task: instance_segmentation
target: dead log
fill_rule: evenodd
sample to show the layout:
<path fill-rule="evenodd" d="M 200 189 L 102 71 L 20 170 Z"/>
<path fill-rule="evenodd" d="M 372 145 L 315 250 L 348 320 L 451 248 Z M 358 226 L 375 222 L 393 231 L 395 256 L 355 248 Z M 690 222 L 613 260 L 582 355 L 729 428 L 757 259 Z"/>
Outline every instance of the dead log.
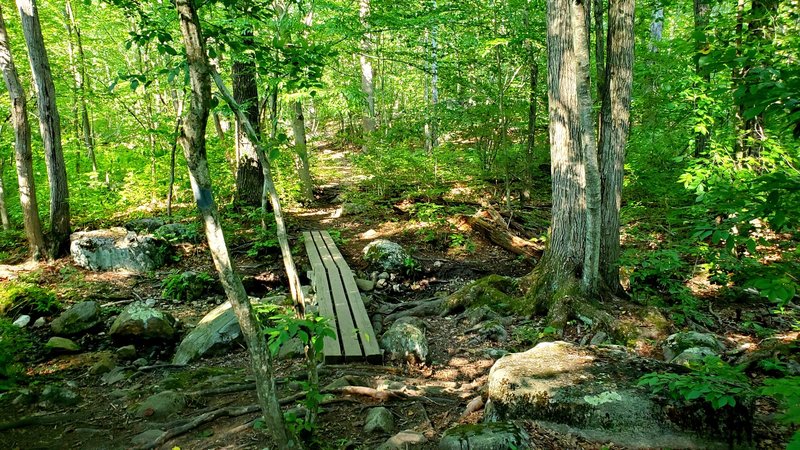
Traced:
<path fill-rule="evenodd" d="M 477 231 L 494 244 L 512 253 L 531 258 L 539 257 L 544 250 L 544 245 L 523 239 L 513 234 L 502 226 L 494 224 L 480 217 L 472 216 L 462 216 L 464 220 L 472 229 Z"/>

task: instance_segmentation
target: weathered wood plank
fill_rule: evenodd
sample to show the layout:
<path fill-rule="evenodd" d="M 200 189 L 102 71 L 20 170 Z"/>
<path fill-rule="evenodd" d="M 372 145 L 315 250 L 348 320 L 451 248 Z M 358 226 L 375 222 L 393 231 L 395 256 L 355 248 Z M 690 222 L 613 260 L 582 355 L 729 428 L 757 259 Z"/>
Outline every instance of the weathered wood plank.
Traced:
<path fill-rule="evenodd" d="M 334 306 L 336 318 L 339 328 L 339 339 L 341 343 L 345 360 L 354 360 L 363 359 L 364 355 L 357 334 L 351 311 L 350 306 L 339 270 L 320 232 L 311 232 L 315 244 L 327 272 L 330 285 L 330 291 Z"/>
<path fill-rule="evenodd" d="M 364 355 L 371 362 L 381 362 L 382 358 L 382 354 L 369 317 L 363 302 L 352 271 L 347 264 L 343 256 L 336 246 L 328 232 L 322 232 L 321 235 L 332 257 L 338 268 L 342 278 L 358 332 Z"/>
<path fill-rule="evenodd" d="M 314 278 L 316 294 L 316 301 L 318 306 L 319 314 L 324 317 L 328 318 L 331 326 L 335 335 L 335 338 L 326 337 L 323 342 L 323 351 L 326 362 L 339 362 L 343 360 L 339 337 L 339 329 L 334 311 L 328 279 L 327 273 L 316 245 L 311 233 L 305 232 L 303 233 L 307 253 L 314 273 Z"/>

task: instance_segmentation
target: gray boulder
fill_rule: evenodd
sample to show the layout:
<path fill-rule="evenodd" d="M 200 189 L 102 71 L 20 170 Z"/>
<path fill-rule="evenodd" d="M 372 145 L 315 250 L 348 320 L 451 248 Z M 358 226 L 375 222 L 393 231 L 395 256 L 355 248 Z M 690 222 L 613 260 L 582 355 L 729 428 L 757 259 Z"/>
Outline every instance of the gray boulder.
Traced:
<path fill-rule="evenodd" d="M 28 315 L 22 315 L 15 320 L 14 319 L 13 325 L 19 328 L 24 328 L 30 323 L 31 319 L 32 318 Z"/>
<path fill-rule="evenodd" d="M 170 224 L 166 224 L 156 229 L 152 234 L 157 237 L 171 243 L 197 243 L 201 241 L 203 237 L 195 226 L 179 223 L 172 223 Z"/>
<path fill-rule="evenodd" d="M 171 339 L 175 334 L 174 326 L 175 322 L 174 318 L 169 314 L 147 306 L 140 302 L 136 302 L 129 305 L 121 312 L 112 325 L 108 335 L 117 338 L 147 339 L 154 340 L 160 339 L 165 340 Z"/>
<path fill-rule="evenodd" d="M 184 409 L 186 405 L 186 396 L 172 391 L 164 391 L 151 396 L 142 402 L 136 409 L 135 413 L 137 417 L 141 417 L 150 420 L 160 420 L 165 419 L 174 414 L 178 413 Z"/>
<path fill-rule="evenodd" d="M 227 347 L 241 337 L 241 330 L 236 316 L 229 302 L 225 302 L 210 311 L 182 341 L 177 349 L 172 361 L 173 364 L 186 364 Z"/>
<path fill-rule="evenodd" d="M 66 338 L 53 336 L 49 339 L 45 345 L 45 348 L 52 352 L 57 353 L 68 353 L 77 352 L 81 349 L 78 344 L 71 340 Z"/>
<path fill-rule="evenodd" d="M 503 422 L 471 424 L 458 425 L 446 431 L 439 442 L 438 450 L 459 450 L 463 449 L 478 450 L 504 450 L 512 448 L 530 448 L 530 437 L 526 431 L 513 423 Z"/>
<path fill-rule="evenodd" d="M 364 432 L 368 434 L 373 433 L 384 433 L 388 434 L 394 431 L 395 425 L 394 417 L 388 409 L 384 407 L 375 407 L 377 408 L 372 408 L 368 411 L 364 427 Z"/>
<path fill-rule="evenodd" d="M 369 264 L 377 269 L 381 269 L 390 272 L 399 272 L 406 268 L 406 263 L 410 258 L 401 245 L 394 242 L 382 239 L 378 239 L 369 243 L 363 250 L 364 258 Z"/>
<path fill-rule="evenodd" d="M 123 228 L 106 229 L 73 233 L 71 237 L 70 252 L 76 264 L 85 268 L 96 271 L 117 270 L 122 269 L 137 272 L 146 272 L 154 270 L 164 265 L 167 261 L 171 249 L 165 241 L 146 235 L 138 235 Z"/>
<path fill-rule="evenodd" d="M 51 324 L 51 328 L 54 333 L 60 335 L 75 335 L 90 329 L 100 323 L 101 317 L 101 309 L 99 303 L 94 301 L 86 301 L 74 305 L 59 315 Z"/>
<path fill-rule="evenodd" d="M 708 333 L 703 333 L 692 331 L 674 333 L 669 336 L 663 346 L 664 358 L 667 362 L 671 361 L 685 350 L 695 347 L 704 347 L 714 351 L 717 354 L 725 350 L 723 345 L 714 334 Z"/>
<path fill-rule="evenodd" d="M 429 351 L 427 338 L 423 329 L 410 321 L 404 321 L 398 320 L 384 333 L 381 339 L 381 346 L 386 352 L 387 358 L 395 360 L 406 360 L 410 362 L 419 362 L 424 363 L 428 361 Z"/>
<path fill-rule="evenodd" d="M 653 398 L 647 390 L 637 384 L 643 374 L 666 369 L 665 365 L 657 361 L 643 359 L 619 349 L 607 347 L 581 347 L 561 341 L 541 343 L 526 352 L 510 354 L 497 361 L 490 371 L 487 383 L 487 394 L 490 402 L 485 415 L 491 421 L 530 419 L 545 427 L 561 433 L 577 434 L 588 440 L 611 443 L 632 448 L 727 448 L 727 444 L 696 434 L 721 428 L 709 422 L 722 419 L 709 417 L 682 426 L 698 426 L 689 433 L 670 420 L 675 417 L 687 417 L 697 412 L 697 405 L 670 404 Z"/>

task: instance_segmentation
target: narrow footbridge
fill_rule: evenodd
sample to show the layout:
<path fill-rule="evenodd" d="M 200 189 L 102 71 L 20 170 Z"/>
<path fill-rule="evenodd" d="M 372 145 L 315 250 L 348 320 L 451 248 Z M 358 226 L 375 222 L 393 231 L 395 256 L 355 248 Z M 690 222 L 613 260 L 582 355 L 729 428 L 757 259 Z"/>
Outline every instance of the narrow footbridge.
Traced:
<path fill-rule="evenodd" d="M 327 231 L 312 231 L 303 233 L 306 249 L 312 268 L 312 284 L 315 291 L 319 314 L 329 319 L 336 338 L 325 338 L 324 347 L 325 361 L 331 363 L 357 361 L 366 361 L 372 363 L 382 363 L 382 353 L 352 272 L 330 235 Z"/>

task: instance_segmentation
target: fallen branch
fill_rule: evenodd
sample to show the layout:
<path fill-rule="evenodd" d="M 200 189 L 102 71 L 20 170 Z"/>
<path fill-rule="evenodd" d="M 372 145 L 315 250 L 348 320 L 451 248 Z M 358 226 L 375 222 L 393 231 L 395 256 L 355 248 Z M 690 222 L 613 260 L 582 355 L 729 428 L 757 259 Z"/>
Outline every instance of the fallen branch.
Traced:
<path fill-rule="evenodd" d="M 545 247 L 541 244 L 535 243 L 521 238 L 515 235 L 498 225 L 495 225 L 479 217 L 471 216 L 462 216 L 463 220 L 474 230 L 478 231 L 487 238 L 491 242 L 512 253 L 532 258 L 539 256 Z"/>

